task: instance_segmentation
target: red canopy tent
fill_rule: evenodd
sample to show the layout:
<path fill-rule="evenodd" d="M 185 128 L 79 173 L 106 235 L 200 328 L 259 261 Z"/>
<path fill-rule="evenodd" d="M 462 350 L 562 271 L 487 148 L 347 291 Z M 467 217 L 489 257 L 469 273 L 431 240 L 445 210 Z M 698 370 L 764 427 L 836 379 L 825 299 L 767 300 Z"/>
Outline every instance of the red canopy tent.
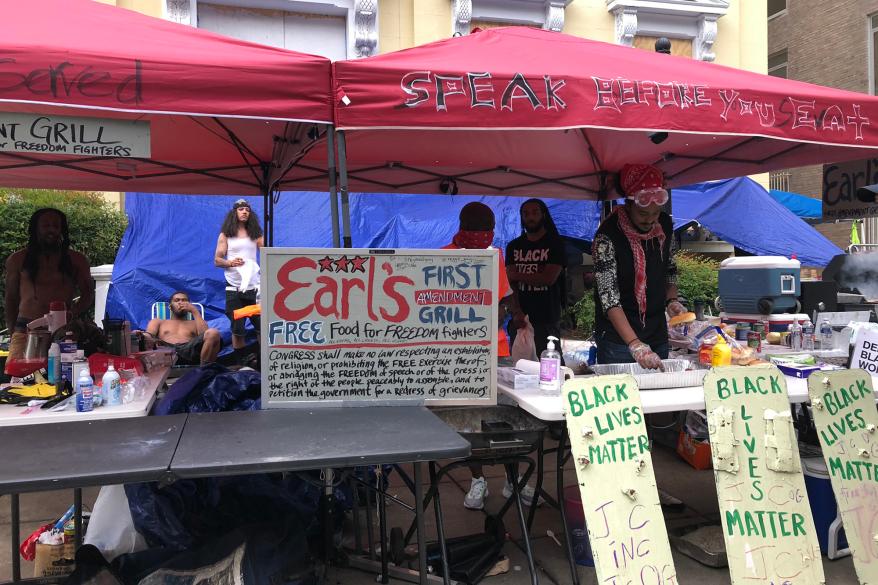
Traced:
<path fill-rule="evenodd" d="M 332 116 L 330 96 L 330 63 L 328 59 L 240 41 L 88 0 L 31 0 L 7 3 L 4 8 L 5 32 L 0 45 L 0 145 L 35 139 L 27 126 L 12 127 L 19 114 L 144 121 L 149 123 L 149 156 L 116 157 L 0 150 L 0 185 L 13 187 L 221 194 L 270 194 L 282 180 L 293 181 L 302 178 L 306 187 L 326 189 L 326 147 L 321 158 L 306 169 L 297 165 L 309 151 L 325 143 Z M 55 136 L 55 142 L 63 143 L 64 137 Z"/>
<path fill-rule="evenodd" d="M 365 59 L 334 63 L 335 114 L 341 149 L 346 150 L 349 188 L 354 191 L 383 191 L 420 193 L 455 192 L 478 194 L 533 195 L 598 199 L 609 196 L 612 173 L 628 162 L 654 163 L 663 169 L 671 186 L 798 166 L 873 156 L 878 144 L 878 98 L 739 70 L 727 67 L 544 31 L 519 27 L 493 29 Z"/>

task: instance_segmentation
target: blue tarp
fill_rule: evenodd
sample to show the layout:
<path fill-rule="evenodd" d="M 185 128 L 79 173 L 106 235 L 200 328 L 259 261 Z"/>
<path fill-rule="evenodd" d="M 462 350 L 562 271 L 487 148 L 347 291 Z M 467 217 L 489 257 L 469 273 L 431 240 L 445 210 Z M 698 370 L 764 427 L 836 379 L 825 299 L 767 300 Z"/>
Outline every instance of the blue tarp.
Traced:
<path fill-rule="evenodd" d="M 770 190 L 769 195 L 776 201 L 788 209 L 800 218 L 807 219 L 822 219 L 822 200 L 784 191 L 776 190 Z"/>
<path fill-rule="evenodd" d="M 223 218 L 237 197 L 130 193 L 125 197 L 129 224 L 117 256 L 107 306 L 109 315 L 130 320 L 137 327 L 146 328 L 153 301 L 166 300 L 175 289 L 185 290 L 193 301 L 204 303 L 208 324 L 219 329 L 228 341 L 229 325 L 223 313 L 225 304 L 223 271 L 212 264 L 216 241 Z M 746 178 L 673 189 L 673 206 L 676 228 L 694 220 L 729 242 L 749 252 L 762 255 L 797 255 L 805 265 L 822 266 L 842 251 L 770 197 L 762 187 Z M 459 210 L 469 201 L 483 201 L 494 210 L 497 220 L 495 246 L 502 248 L 521 233 L 518 211 L 523 198 L 428 195 L 355 194 L 351 196 L 352 237 L 355 246 L 374 248 L 437 248 L 449 243 L 457 228 Z M 276 207 L 276 246 L 324 247 L 331 246 L 329 197 L 324 193 L 283 192 Z M 562 235 L 581 241 L 590 241 L 598 226 L 600 205 L 594 201 L 545 200 Z M 251 198 L 253 209 L 263 218 L 262 199 Z"/>
<path fill-rule="evenodd" d="M 675 230 L 694 220 L 722 239 L 754 255 L 796 256 L 805 266 L 825 266 L 836 255 L 844 252 L 785 207 L 770 197 L 762 186 L 746 177 L 726 180 L 673 189 L 673 209 Z"/>
<path fill-rule="evenodd" d="M 108 315 L 129 320 L 138 327 L 145 328 L 149 320 L 151 304 L 158 300 L 167 300 L 176 289 L 185 290 L 193 302 L 202 302 L 209 325 L 220 330 L 227 342 L 230 328 L 223 312 L 225 304 L 223 270 L 214 266 L 213 260 L 219 229 L 225 215 L 238 197 L 127 193 L 125 205 L 130 221 L 115 262 L 107 306 Z M 448 244 L 457 229 L 459 210 L 470 201 L 483 201 L 494 210 L 497 222 L 494 245 L 502 249 L 521 233 L 519 208 L 524 199 L 519 198 L 431 195 L 353 194 L 350 199 L 353 243 L 358 247 L 379 248 L 437 248 Z M 275 208 L 276 246 L 331 247 L 331 218 L 328 194 L 323 193 L 290 192 L 282 194 Z M 565 236 L 590 242 L 599 222 L 599 205 L 591 201 L 546 200 L 546 204 Z M 261 198 L 250 198 L 252 207 L 262 220 L 264 216 Z"/>

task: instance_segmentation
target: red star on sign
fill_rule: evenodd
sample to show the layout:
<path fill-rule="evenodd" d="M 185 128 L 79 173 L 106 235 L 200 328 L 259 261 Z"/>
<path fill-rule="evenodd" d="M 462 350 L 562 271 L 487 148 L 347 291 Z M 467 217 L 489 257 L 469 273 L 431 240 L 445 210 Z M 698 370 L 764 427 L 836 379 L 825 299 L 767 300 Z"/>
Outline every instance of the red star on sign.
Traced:
<path fill-rule="evenodd" d="M 351 272 L 357 272 L 357 271 L 365 273 L 365 269 L 364 266 L 368 259 L 369 258 L 357 256 L 351 260 L 352 264 Z"/>
<path fill-rule="evenodd" d="M 343 256 L 335 261 L 336 268 L 336 272 L 348 272 L 348 268 L 350 264 L 350 260 L 345 256 Z"/>
<path fill-rule="evenodd" d="M 333 269 L 333 259 L 327 256 L 322 259 L 318 261 L 320 268 L 320 272 L 329 271 L 331 272 Z"/>

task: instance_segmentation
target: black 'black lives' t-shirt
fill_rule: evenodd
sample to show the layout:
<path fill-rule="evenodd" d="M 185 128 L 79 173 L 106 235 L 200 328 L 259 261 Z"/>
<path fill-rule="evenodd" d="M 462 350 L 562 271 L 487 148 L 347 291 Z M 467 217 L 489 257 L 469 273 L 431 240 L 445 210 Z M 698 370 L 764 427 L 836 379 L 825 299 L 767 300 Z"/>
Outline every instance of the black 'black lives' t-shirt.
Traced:
<path fill-rule="evenodd" d="M 547 234 L 537 241 L 531 241 L 523 234 L 509 243 L 507 247 L 505 260 L 507 266 L 513 265 L 522 274 L 534 274 L 543 272 L 549 264 L 565 266 L 566 262 L 563 240 L 559 237 Z M 512 284 L 518 294 L 519 301 L 523 312 L 529 316 L 532 323 L 556 324 L 560 321 L 561 313 L 564 276 L 563 272 L 552 285 L 545 286 L 531 285 L 519 281 Z"/>

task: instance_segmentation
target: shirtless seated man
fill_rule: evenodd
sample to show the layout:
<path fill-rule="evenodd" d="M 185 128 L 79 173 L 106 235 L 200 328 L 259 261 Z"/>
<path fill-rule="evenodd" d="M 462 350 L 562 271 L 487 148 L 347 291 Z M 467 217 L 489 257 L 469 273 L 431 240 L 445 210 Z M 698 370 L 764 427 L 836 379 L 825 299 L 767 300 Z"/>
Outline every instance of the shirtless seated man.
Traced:
<path fill-rule="evenodd" d="M 54 301 L 63 301 L 69 312 L 68 319 L 78 319 L 94 307 L 94 287 L 90 272 L 89 261 L 84 255 L 71 249 L 68 222 L 64 213 L 54 208 L 42 208 L 33 213 L 29 221 L 28 246 L 8 256 L 5 266 L 5 318 L 7 327 L 13 332 L 10 347 L 10 357 L 21 357 L 24 353 L 27 337 L 27 323 L 48 313 L 50 304 Z"/>
<path fill-rule="evenodd" d="M 174 347 L 178 358 L 178 365 L 202 365 L 215 362 L 221 346 L 221 337 L 218 330 L 207 326 L 198 309 L 191 304 L 187 293 L 178 291 L 172 294 L 169 305 L 171 313 L 171 319 L 152 319 L 143 335 L 148 342 L 154 342 L 160 346 Z M 193 320 L 188 319 L 187 314 L 192 314 Z"/>

